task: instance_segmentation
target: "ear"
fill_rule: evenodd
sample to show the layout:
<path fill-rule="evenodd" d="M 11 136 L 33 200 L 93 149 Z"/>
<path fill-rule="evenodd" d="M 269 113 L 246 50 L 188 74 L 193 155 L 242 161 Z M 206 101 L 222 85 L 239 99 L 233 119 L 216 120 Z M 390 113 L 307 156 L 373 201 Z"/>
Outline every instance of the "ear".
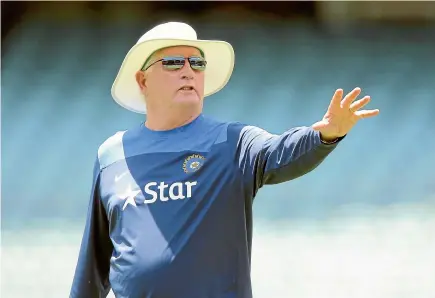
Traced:
<path fill-rule="evenodd" d="M 137 83 L 141 91 L 143 92 L 145 91 L 147 86 L 146 85 L 146 75 L 144 71 L 137 71 L 135 76 L 136 80 Z"/>

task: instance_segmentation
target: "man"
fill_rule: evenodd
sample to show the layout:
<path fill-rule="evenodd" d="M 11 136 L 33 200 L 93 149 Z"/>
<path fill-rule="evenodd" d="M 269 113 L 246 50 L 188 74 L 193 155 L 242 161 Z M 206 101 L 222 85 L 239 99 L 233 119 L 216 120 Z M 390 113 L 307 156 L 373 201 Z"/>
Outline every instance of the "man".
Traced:
<path fill-rule="evenodd" d="M 117 103 L 134 112 L 147 113 L 147 120 L 131 130 L 115 133 L 100 146 L 95 164 L 89 209 L 70 298 L 106 297 L 111 288 L 117 298 L 195 298 L 252 297 L 250 272 L 252 233 L 252 203 L 262 185 L 281 183 L 302 176 L 317 167 L 334 149 L 359 119 L 378 115 L 378 110 L 364 111 L 358 110 L 369 102 L 369 96 L 356 100 L 361 91 L 357 88 L 343 98 L 343 90 L 336 90 L 323 119 L 309 127 L 292 128 L 280 135 L 273 135 L 260 128 L 233 122 L 228 123 L 210 119 L 202 114 L 203 98 L 225 87 L 233 71 L 234 53 L 231 45 L 222 41 L 197 40 L 195 31 L 187 24 L 173 22 L 160 25 L 147 32 L 127 54 L 112 88 L 112 94 Z"/>

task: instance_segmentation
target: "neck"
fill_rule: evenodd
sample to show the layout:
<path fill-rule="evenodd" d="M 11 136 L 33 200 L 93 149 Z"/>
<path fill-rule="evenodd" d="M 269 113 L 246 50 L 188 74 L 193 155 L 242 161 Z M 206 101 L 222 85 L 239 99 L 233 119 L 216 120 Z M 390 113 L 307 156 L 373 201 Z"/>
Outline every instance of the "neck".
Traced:
<path fill-rule="evenodd" d="M 201 111 L 192 111 L 185 113 L 171 114 L 167 113 L 162 115 L 162 114 L 147 113 L 147 119 L 145 125 L 148 129 L 152 130 L 161 131 L 174 129 L 185 125 L 190 123 L 196 119 L 201 113 Z"/>

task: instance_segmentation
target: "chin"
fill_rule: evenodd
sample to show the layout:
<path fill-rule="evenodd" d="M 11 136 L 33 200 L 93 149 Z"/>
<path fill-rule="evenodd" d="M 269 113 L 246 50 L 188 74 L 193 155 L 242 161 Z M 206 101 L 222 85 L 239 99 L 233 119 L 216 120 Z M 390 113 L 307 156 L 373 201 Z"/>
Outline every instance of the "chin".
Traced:
<path fill-rule="evenodd" d="M 187 95 L 177 96 L 174 101 L 177 103 L 182 104 L 199 104 L 201 101 L 200 97 L 196 94 L 185 94 Z"/>

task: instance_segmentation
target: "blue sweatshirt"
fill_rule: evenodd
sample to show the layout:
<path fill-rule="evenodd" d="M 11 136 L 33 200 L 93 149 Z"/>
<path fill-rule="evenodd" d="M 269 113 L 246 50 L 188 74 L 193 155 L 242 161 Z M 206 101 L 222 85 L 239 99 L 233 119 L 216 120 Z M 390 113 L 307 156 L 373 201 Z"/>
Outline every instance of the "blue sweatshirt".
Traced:
<path fill-rule="evenodd" d="M 251 298 L 252 294 L 250 271 L 252 235 L 252 205 L 257 192 L 263 185 L 280 183 L 297 178 L 313 170 L 331 153 L 338 143 L 328 145 L 321 142 L 319 133 L 308 127 L 293 128 L 280 135 L 271 134 L 260 128 L 235 122 L 220 122 L 201 115 L 190 124 L 168 131 L 151 131 L 143 124 L 130 130 L 118 132 L 109 138 L 99 147 L 94 169 L 92 188 L 86 223 L 71 291 L 70 298 L 89 298 L 106 297 L 111 288 L 117 298 Z"/>

